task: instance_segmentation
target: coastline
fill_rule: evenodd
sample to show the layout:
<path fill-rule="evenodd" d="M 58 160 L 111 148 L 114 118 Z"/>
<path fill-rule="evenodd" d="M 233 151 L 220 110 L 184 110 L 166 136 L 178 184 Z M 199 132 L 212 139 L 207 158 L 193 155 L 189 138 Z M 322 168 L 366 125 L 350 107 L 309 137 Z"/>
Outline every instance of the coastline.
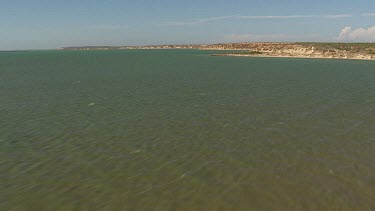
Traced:
<path fill-rule="evenodd" d="M 271 58 L 285 58 L 304 59 L 328 59 L 347 60 L 352 60 L 371 61 L 375 61 L 375 58 L 370 59 L 368 58 L 354 58 L 336 57 L 332 57 L 316 56 L 312 57 L 308 56 L 290 55 L 265 55 L 267 54 L 262 55 L 258 55 L 240 54 L 211 54 L 211 56 L 222 57 L 244 57 Z"/>
<path fill-rule="evenodd" d="M 248 57 L 258 57 L 281 58 L 294 58 L 317 59 L 329 59 L 352 60 L 362 60 L 375 61 L 375 43 L 300 43 L 292 42 L 288 43 L 276 42 L 257 42 L 253 43 L 245 42 L 240 43 L 235 43 L 200 45 L 160 45 L 138 46 L 92 46 L 70 47 L 61 48 L 60 50 L 131 50 L 140 49 L 144 50 L 163 49 L 191 49 L 207 51 L 217 51 L 217 53 L 212 53 L 212 56 L 225 56 Z M 218 51 L 241 51 L 239 52 L 220 52 Z"/>

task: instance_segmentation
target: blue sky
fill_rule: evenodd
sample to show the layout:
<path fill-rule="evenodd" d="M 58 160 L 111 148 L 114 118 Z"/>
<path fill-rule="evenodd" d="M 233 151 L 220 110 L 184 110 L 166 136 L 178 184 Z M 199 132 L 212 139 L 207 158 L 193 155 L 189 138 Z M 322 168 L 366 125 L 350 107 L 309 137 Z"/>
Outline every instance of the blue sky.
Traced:
<path fill-rule="evenodd" d="M 138 45 L 161 44 L 196 44 L 226 42 L 259 41 L 339 41 L 356 42 L 375 41 L 375 0 L 229 0 L 188 0 L 59 0 L 0 0 L 0 50 L 25 49 L 47 49 L 68 46 L 97 45 Z"/>

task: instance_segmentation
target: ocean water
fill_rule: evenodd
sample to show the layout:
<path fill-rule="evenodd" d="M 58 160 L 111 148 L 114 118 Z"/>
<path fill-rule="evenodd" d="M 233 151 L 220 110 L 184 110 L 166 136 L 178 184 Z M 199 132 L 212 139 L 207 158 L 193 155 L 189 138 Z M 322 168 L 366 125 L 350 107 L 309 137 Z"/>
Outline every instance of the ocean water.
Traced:
<path fill-rule="evenodd" d="M 0 52 L 0 210 L 375 210 L 375 61 L 229 57 L 211 57 L 209 51 L 184 50 L 123 50 L 119 51 L 58 51 Z"/>

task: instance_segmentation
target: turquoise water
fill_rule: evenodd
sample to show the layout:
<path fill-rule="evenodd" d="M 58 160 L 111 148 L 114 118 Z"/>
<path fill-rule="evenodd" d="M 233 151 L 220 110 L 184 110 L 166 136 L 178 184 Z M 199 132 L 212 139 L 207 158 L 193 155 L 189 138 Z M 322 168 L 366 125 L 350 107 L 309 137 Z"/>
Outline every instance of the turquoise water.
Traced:
<path fill-rule="evenodd" d="M 181 50 L 125 50 L 121 51 L 64 51 L 0 52 L 0 210 L 375 210 L 375 62 L 367 61 L 224 57 L 211 57 L 209 51 Z"/>

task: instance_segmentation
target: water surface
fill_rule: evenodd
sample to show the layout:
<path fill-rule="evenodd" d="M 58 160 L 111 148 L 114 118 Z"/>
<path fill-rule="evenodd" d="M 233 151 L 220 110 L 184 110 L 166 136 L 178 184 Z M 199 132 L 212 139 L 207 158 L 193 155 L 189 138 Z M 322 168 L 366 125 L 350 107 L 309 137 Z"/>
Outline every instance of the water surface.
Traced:
<path fill-rule="evenodd" d="M 375 210 L 375 62 L 369 61 L 224 57 L 210 57 L 211 52 L 190 50 L 125 50 L 121 51 L 48 51 L 0 53 L 0 210 Z"/>

